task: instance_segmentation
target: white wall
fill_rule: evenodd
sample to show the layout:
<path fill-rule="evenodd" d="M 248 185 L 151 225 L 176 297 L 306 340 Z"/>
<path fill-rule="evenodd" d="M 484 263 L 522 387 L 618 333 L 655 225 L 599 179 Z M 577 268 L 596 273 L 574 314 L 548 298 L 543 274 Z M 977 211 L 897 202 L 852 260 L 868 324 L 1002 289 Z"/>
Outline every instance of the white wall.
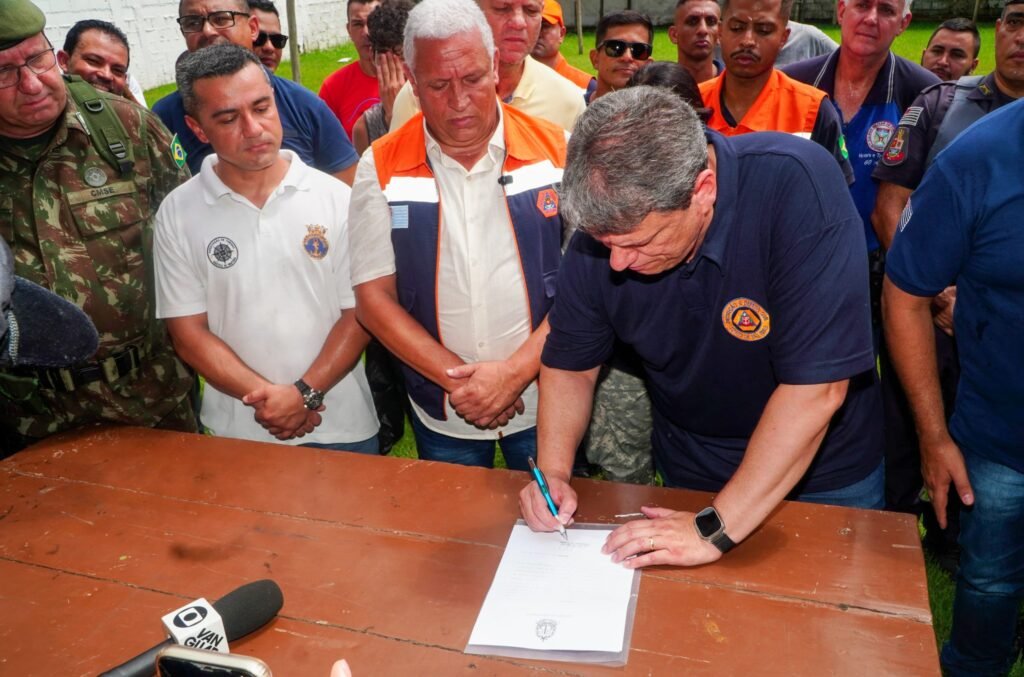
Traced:
<path fill-rule="evenodd" d="M 146 89 L 174 81 L 174 62 L 186 46 L 176 24 L 178 1 L 174 0 L 34 0 L 47 16 L 46 34 L 57 49 L 62 46 L 67 32 L 75 22 L 85 19 L 101 19 L 115 24 L 127 35 L 131 49 L 130 71 Z M 349 40 L 345 28 L 345 0 L 296 0 L 297 23 L 301 29 L 299 45 L 303 50 L 320 49 L 337 45 Z M 294 34 L 288 27 L 285 0 L 274 0 L 280 12 L 284 32 L 294 38 Z"/>

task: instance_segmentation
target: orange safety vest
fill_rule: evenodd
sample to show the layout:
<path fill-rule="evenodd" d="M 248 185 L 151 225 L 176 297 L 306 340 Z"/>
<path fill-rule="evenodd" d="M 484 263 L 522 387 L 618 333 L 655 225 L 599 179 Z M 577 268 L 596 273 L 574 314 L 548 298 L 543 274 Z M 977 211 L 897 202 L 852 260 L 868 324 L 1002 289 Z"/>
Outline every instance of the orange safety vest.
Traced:
<path fill-rule="evenodd" d="M 559 54 L 557 62 L 553 69 L 559 74 L 572 82 L 582 89 L 586 90 L 595 76 L 573 66 L 568 62 L 562 54 Z"/>
<path fill-rule="evenodd" d="M 706 126 L 729 137 L 756 131 L 776 131 L 797 134 L 808 138 L 814 127 L 822 100 L 827 96 L 824 92 L 810 85 L 796 81 L 777 69 L 773 69 L 771 76 L 754 103 L 735 127 L 730 126 L 721 113 L 721 96 L 726 76 L 724 72 L 720 75 L 699 85 L 704 105 L 713 112 Z"/>

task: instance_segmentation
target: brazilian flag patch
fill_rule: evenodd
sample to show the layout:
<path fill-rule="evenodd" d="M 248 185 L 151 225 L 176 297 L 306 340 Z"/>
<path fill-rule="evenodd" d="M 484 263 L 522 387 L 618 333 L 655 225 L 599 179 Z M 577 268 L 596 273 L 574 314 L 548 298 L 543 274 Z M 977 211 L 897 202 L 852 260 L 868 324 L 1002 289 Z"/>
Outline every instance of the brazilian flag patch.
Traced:
<path fill-rule="evenodd" d="M 840 149 L 843 159 L 848 160 L 849 156 L 845 140 L 845 136 L 840 133 L 839 142 Z"/>
<path fill-rule="evenodd" d="M 180 142 L 177 134 L 175 134 L 170 143 L 170 147 L 172 158 L 179 169 L 183 167 L 186 163 L 187 153 Z"/>

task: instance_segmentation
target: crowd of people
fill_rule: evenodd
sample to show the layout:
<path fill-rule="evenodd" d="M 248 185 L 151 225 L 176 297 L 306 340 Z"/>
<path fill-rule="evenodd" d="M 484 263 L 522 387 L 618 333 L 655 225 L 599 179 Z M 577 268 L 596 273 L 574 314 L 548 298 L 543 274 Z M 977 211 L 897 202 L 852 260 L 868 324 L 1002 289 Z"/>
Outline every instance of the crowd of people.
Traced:
<path fill-rule="evenodd" d="M 1013 425 L 1024 408 L 1019 337 L 1024 329 L 1022 258 L 1024 103 L 1024 0 L 1007 0 L 995 28 L 995 70 L 974 76 L 982 46 L 976 25 L 959 17 L 940 24 L 916 64 L 890 50 L 912 19 L 910 0 L 838 0 L 841 43 L 791 18 L 792 0 L 679 0 L 668 33 L 678 60 L 654 62 L 652 19 L 635 9 L 609 11 L 597 22 L 590 72 L 570 65 L 559 51 L 567 28 L 557 0 L 348 0 L 346 29 L 359 57 L 326 79 L 318 95 L 275 74 L 288 39 L 271 0 L 180 0 L 177 18 L 185 48 L 176 65 L 177 90 L 148 108 L 130 73 L 128 39 L 114 24 L 89 18 L 73 26 L 59 51 L 46 39 L 46 16 L 28 0 L 0 0 L 0 232 L 13 253 L 13 272 L 81 307 L 98 331 L 98 350 L 87 361 L 18 362 L 18 319 L 4 309 L 0 385 L 0 458 L 56 433 L 106 422 L 371 454 L 388 453 L 410 422 L 419 458 L 492 468 L 497 448 L 515 471 L 535 458 L 548 480 L 557 515 L 532 482 L 520 494 L 521 513 L 535 530 L 570 524 L 578 502 L 571 478 L 599 468 L 606 479 L 715 492 L 709 505 L 697 514 L 653 508 L 613 532 L 604 551 L 627 567 L 706 564 L 740 545 L 784 499 L 925 514 L 931 546 L 958 575 L 953 630 L 941 657 L 948 674 L 1002 674 L 1009 668 L 1024 580 L 1024 461 Z"/>

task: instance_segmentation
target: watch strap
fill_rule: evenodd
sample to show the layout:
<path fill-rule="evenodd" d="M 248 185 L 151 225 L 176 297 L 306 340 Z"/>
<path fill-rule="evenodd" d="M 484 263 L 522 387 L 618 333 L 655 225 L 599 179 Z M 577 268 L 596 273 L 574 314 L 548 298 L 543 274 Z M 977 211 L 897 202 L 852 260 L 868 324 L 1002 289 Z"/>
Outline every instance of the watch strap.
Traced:
<path fill-rule="evenodd" d="M 724 554 L 734 548 L 736 544 L 723 530 L 709 539 L 710 542 Z"/>

